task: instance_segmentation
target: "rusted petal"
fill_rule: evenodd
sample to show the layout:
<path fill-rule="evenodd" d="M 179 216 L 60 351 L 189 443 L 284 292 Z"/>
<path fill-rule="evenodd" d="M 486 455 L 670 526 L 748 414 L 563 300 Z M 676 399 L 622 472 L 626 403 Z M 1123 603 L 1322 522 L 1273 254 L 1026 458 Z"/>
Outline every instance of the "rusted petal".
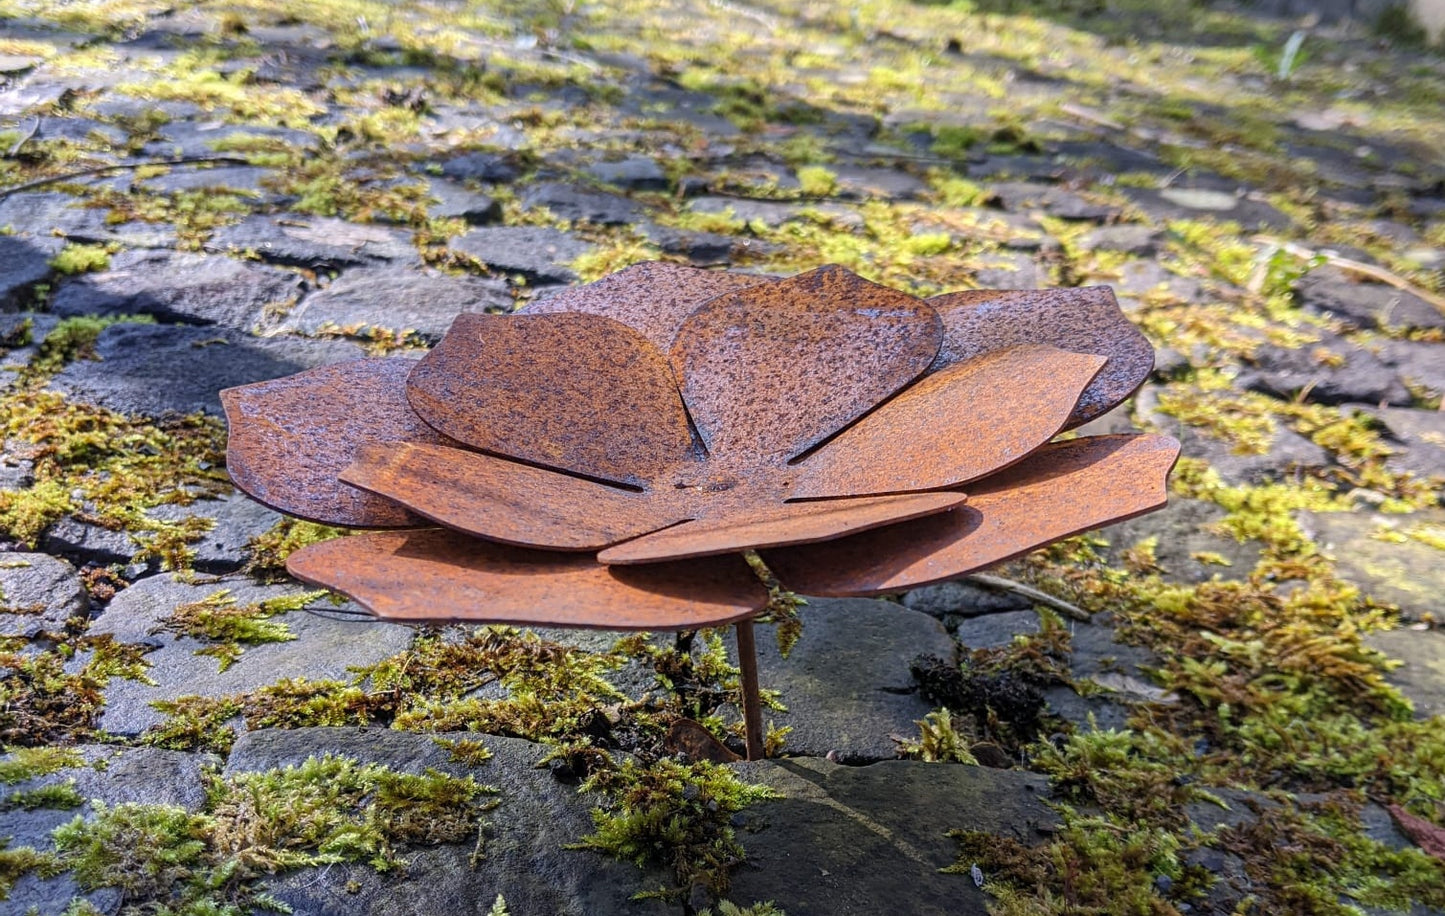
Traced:
<path fill-rule="evenodd" d="M 532 550 L 492 542 L 441 529 L 357 535 L 314 544 L 290 555 L 287 569 L 300 580 L 347 594 L 381 619 L 431 623 L 463 622 L 653 630 L 689 629 L 724 624 L 749 617 L 765 607 L 769 596 L 739 556 L 614 569 L 599 564 L 589 555 Z"/>
<path fill-rule="evenodd" d="M 597 559 L 604 563 L 633 564 L 697 557 L 789 544 L 803 544 L 832 539 L 845 534 L 889 525 L 948 510 L 965 502 L 966 496 L 955 491 L 812 502 L 788 503 L 749 512 L 735 512 L 713 518 L 699 519 L 649 534 L 601 551 Z"/>
<path fill-rule="evenodd" d="M 694 454 L 686 412 L 664 354 L 637 331 L 603 316 L 566 313 L 551 315 L 460 315 L 439 344 L 418 363 L 407 384 L 411 405 L 422 418 L 442 432 L 476 448 L 597 478 L 639 485 Z"/>
<path fill-rule="evenodd" d="M 679 330 L 670 355 L 682 381 L 683 397 L 710 452 L 719 456 L 744 453 L 775 461 L 801 453 L 846 425 L 918 376 L 936 356 L 941 338 L 940 320 L 926 304 L 910 296 L 869 282 L 835 265 L 815 270 L 781 282 L 715 297 L 692 314 Z"/>
<path fill-rule="evenodd" d="M 1104 357 L 1071 353 L 1047 346 L 1021 346 L 989 353 L 927 375 L 802 461 L 794 492 L 797 497 L 820 497 L 932 489 L 965 483 L 1018 461 L 1056 434 L 1069 417 L 1079 396 L 1105 363 Z"/>
<path fill-rule="evenodd" d="M 1031 343 L 1046 344 L 1075 352 L 1108 356 L 1107 364 L 1080 398 L 1065 428 L 1072 429 L 1108 411 L 1129 396 L 1146 379 L 1154 364 L 1153 346 L 1121 311 L 1111 289 L 1103 286 L 1049 290 L 967 291 L 947 294 L 926 300 L 940 313 L 945 328 L 943 345 L 932 368 L 936 370 L 996 349 Z"/>
<path fill-rule="evenodd" d="M 474 452 L 436 446 L 404 443 L 366 447 L 340 476 L 344 482 L 387 497 L 444 526 L 504 543 L 563 550 L 594 550 L 675 522 L 685 517 L 658 507 L 646 495 Z"/>
<path fill-rule="evenodd" d="M 412 412 L 405 395 L 406 377 L 416 363 L 410 359 L 390 358 L 361 360 L 321 367 L 283 378 L 227 389 L 220 393 L 229 424 L 227 467 L 234 484 L 254 498 L 279 511 L 324 524 L 364 527 L 395 527 L 421 525 L 423 521 L 389 499 L 342 485 L 336 477 L 363 445 L 403 440 L 437 443 L 448 442 Z"/>
<path fill-rule="evenodd" d="M 665 262 L 645 262 L 624 269 L 592 283 L 567 289 L 527 306 L 525 314 L 548 314 L 562 312 L 581 312 L 603 315 L 633 327 L 665 352 L 669 349 L 678 329 L 686 317 L 705 301 L 721 294 L 764 283 L 776 282 L 774 278 L 712 271 Z"/>
<path fill-rule="evenodd" d="M 824 543 L 769 551 L 764 560 L 786 587 L 804 594 L 828 596 L 880 594 L 953 578 L 1014 557 L 1052 541 L 1161 508 L 1166 503 L 1166 478 L 1178 455 L 1179 443 L 1166 436 L 1143 435 L 1090 437 L 1049 444 L 1016 465 L 971 486 L 969 504 L 945 514 Z"/>

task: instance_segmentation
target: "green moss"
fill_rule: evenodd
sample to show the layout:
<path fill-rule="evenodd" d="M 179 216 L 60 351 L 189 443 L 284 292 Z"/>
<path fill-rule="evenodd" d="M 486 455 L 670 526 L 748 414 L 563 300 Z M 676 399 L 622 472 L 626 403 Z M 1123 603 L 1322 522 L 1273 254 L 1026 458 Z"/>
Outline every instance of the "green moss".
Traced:
<path fill-rule="evenodd" d="M 152 701 L 151 705 L 165 717 L 162 723 L 150 727 L 140 737 L 140 744 L 174 750 L 200 750 L 223 755 L 228 754 L 237 736 L 230 722 L 240 716 L 244 707 L 240 699 L 228 697 L 218 698 L 188 695 L 171 700 Z"/>
<path fill-rule="evenodd" d="M 16 651 L 0 646 L 0 665 L 8 674 L 0 683 L 0 743 L 30 747 L 73 743 L 97 738 L 96 722 L 103 705 L 102 689 L 115 677 L 144 681 L 146 666 L 142 647 L 119 644 L 108 636 L 66 638 L 55 647 L 37 652 Z M 76 653 L 89 653 L 83 664 L 69 664 Z M 26 763 L 15 772 L 25 772 Z"/>
<path fill-rule="evenodd" d="M 84 799 L 75 788 L 74 779 L 66 782 L 48 785 L 26 790 L 19 790 L 11 793 L 0 800 L 0 809 L 17 808 L 24 810 L 45 809 L 65 809 L 78 807 L 84 803 Z"/>
<path fill-rule="evenodd" d="M 74 316 L 62 320 L 43 340 L 36 355 L 27 367 L 25 375 L 36 379 L 48 377 L 78 359 L 96 359 L 94 347 L 101 332 L 109 326 L 120 323 L 154 324 L 154 318 L 143 315 L 119 315 L 115 316 Z"/>
<path fill-rule="evenodd" d="M 185 636 L 218 644 L 199 649 L 197 654 L 213 654 L 221 658 L 221 671 L 225 669 L 239 657 L 243 646 L 290 641 L 296 638 L 285 621 L 273 619 L 280 615 L 298 610 L 325 596 L 326 592 L 312 592 L 263 600 L 239 606 L 228 590 L 221 590 L 199 601 L 181 604 L 167 617 L 161 621 L 161 628 Z"/>
<path fill-rule="evenodd" d="M 43 878 L 53 877 L 61 872 L 62 868 L 57 857 L 48 852 L 43 852 L 32 847 L 26 846 L 10 848 L 10 837 L 0 837 L 0 902 L 5 901 L 14 885 L 25 874 L 34 874 Z"/>
<path fill-rule="evenodd" d="M 107 269 L 110 263 L 110 250 L 103 246 L 69 243 L 51 260 L 51 267 L 63 274 L 71 275 Z"/>
<path fill-rule="evenodd" d="M 65 768 L 83 766 L 85 761 L 74 748 L 39 745 L 26 747 L 9 748 L 4 758 L 0 760 L 0 785 L 11 785 L 56 772 Z"/>
<path fill-rule="evenodd" d="M 244 551 L 247 557 L 246 568 L 247 573 L 264 581 L 278 581 L 286 578 L 285 560 L 295 551 L 310 544 L 323 542 L 346 533 L 343 529 L 318 524 L 289 517 L 284 517 L 265 532 L 249 540 Z"/>

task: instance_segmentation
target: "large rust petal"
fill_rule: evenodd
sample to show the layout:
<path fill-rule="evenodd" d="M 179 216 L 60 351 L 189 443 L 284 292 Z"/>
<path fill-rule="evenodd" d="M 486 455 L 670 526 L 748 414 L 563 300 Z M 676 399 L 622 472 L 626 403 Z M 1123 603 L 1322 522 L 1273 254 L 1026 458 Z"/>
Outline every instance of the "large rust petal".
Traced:
<path fill-rule="evenodd" d="M 695 457 L 690 427 L 669 366 L 662 352 L 634 329 L 599 315 L 569 314 L 504 316 L 468 314 L 459 316 L 443 339 L 415 367 L 406 386 L 413 408 L 428 423 L 457 440 L 480 449 L 587 476 L 636 485 L 654 478 L 665 468 Z"/>
<path fill-rule="evenodd" d="M 548 314 L 562 312 L 579 312 L 603 315 L 633 327 L 666 353 L 685 318 L 705 301 L 721 294 L 764 283 L 776 282 L 774 278 L 712 271 L 666 262 L 645 262 L 624 269 L 592 283 L 567 289 L 527 306 L 525 314 Z"/>
<path fill-rule="evenodd" d="M 499 544 L 440 529 L 358 535 L 310 545 L 290 556 L 287 569 L 300 580 L 347 594 L 379 618 L 420 623 L 458 622 L 653 630 L 689 629 L 723 624 L 753 616 L 766 605 L 769 596 L 739 556 L 611 569 L 586 555 L 534 550 Z"/>
<path fill-rule="evenodd" d="M 1105 363 L 1104 357 L 1072 353 L 1047 346 L 1023 346 L 992 352 L 930 374 L 878 408 L 801 462 L 794 492 L 797 497 L 820 497 L 933 489 L 963 484 L 1016 462 L 1054 436 L 1067 421 L 1081 393 Z"/>
<path fill-rule="evenodd" d="M 405 396 L 406 377 L 416 363 L 405 358 L 361 360 L 325 366 L 279 379 L 227 389 L 220 393 L 229 424 L 227 467 L 234 484 L 254 498 L 279 511 L 324 524 L 364 527 L 403 527 L 423 524 L 422 520 L 390 500 L 339 483 L 336 476 L 366 444 L 408 440 L 438 443 L 447 442 L 413 412 Z"/>
<path fill-rule="evenodd" d="M 634 564 L 713 555 L 787 544 L 806 544 L 942 512 L 965 503 L 965 495 L 954 491 L 782 504 L 751 511 L 734 512 L 688 522 L 608 548 L 597 555 L 603 563 Z"/>
<path fill-rule="evenodd" d="M 785 586 L 804 594 L 825 596 L 874 595 L 950 579 L 1013 558 L 1045 543 L 1161 508 L 1167 500 L 1166 478 L 1178 455 L 1179 443 L 1162 435 L 1090 437 L 1049 444 L 1018 464 L 971 486 L 969 504 L 952 512 L 824 543 L 768 551 L 764 560 Z"/>
<path fill-rule="evenodd" d="M 405 443 L 365 448 L 341 475 L 342 481 L 385 496 L 438 523 L 457 530 L 509 544 L 567 550 L 593 550 L 677 522 L 686 516 L 671 512 L 643 494 L 483 454 L 444 447 Z"/>
<path fill-rule="evenodd" d="M 682 381 L 683 398 L 711 454 L 726 457 L 741 453 L 774 462 L 802 453 L 858 417 L 917 377 L 937 355 L 942 333 L 939 319 L 930 307 L 908 295 L 869 282 L 839 267 L 825 267 L 780 282 L 715 297 L 692 314 L 679 330 L 670 355 Z"/>
<path fill-rule="evenodd" d="M 1108 363 L 1082 395 L 1065 429 L 1072 429 L 1112 409 L 1136 390 L 1154 367 L 1153 346 L 1121 311 L 1112 291 L 1107 286 L 1051 290 L 965 291 L 942 295 L 927 300 L 941 315 L 945 329 L 944 342 L 932 369 L 936 370 L 990 351 L 1028 343 L 1046 344 L 1075 352 L 1108 356 Z"/>

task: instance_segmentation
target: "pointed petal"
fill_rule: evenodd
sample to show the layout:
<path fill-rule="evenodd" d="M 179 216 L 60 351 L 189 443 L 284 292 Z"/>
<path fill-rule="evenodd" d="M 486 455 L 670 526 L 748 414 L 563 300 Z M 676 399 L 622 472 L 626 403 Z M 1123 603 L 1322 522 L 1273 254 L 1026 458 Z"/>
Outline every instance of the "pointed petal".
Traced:
<path fill-rule="evenodd" d="M 508 544 L 565 550 L 593 550 L 675 523 L 686 516 L 659 508 L 648 495 L 460 449 L 407 443 L 364 448 L 340 477 L 344 482 L 389 498 L 423 516 L 450 528 Z"/>
<path fill-rule="evenodd" d="M 422 520 L 390 500 L 341 484 L 336 477 L 364 445 L 405 440 L 436 443 L 448 442 L 412 412 L 405 395 L 405 381 L 416 362 L 407 358 L 366 359 L 326 366 L 274 380 L 227 389 L 220 393 L 229 423 L 227 466 L 233 482 L 253 498 L 279 511 L 323 524 L 365 527 L 402 527 L 423 524 Z"/>
<path fill-rule="evenodd" d="M 618 322 L 594 314 L 498 316 L 467 313 L 458 317 L 440 343 L 417 364 L 406 386 L 412 406 L 421 417 L 443 433 L 476 448 L 591 477 L 638 485 L 656 476 L 661 470 L 695 456 L 686 413 L 665 356 L 638 332 Z"/>
<path fill-rule="evenodd" d="M 785 586 L 804 594 L 830 596 L 881 594 L 953 578 L 1020 555 L 1055 540 L 1161 508 L 1167 500 L 1166 478 L 1178 455 L 1179 443 L 1167 436 L 1096 436 L 1049 444 L 1016 465 L 971 486 L 969 504 L 953 512 L 820 544 L 769 551 L 764 559 Z"/>
<path fill-rule="evenodd" d="M 678 329 L 689 314 L 707 300 L 719 295 L 764 283 L 776 282 L 776 278 L 705 270 L 667 262 L 656 261 L 636 264 L 590 284 L 569 288 L 527 306 L 524 314 L 549 314 L 561 312 L 582 312 L 606 316 L 636 329 L 664 352 L 669 349 Z"/>
<path fill-rule="evenodd" d="M 679 330 L 670 356 L 682 382 L 683 399 L 712 455 L 750 454 L 777 461 L 800 453 L 823 440 L 917 377 L 937 355 L 942 326 L 930 308 L 916 298 L 869 282 L 839 267 L 825 267 L 779 282 L 719 296 L 695 311 Z"/>
<path fill-rule="evenodd" d="M 739 556 L 612 569 L 586 555 L 532 550 L 494 543 L 442 529 L 377 533 L 335 539 L 305 547 L 288 558 L 288 570 L 300 580 L 347 594 L 381 619 L 433 623 L 459 622 L 655 630 L 686 629 L 719 625 L 750 617 L 765 607 L 769 596 Z"/>
<path fill-rule="evenodd" d="M 963 484 L 1016 462 L 1053 437 L 1067 421 L 1080 394 L 1104 364 L 1104 357 L 1072 353 L 1047 346 L 1023 346 L 992 352 L 927 375 L 810 455 L 798 467 L 800 474 L 793 491 L 796 497 L 827 497 L 935 489 Z"/>
<path fill-rule="evenodd" d="M 603 563 L 632 564 L 714 555 L 781 545 L 813 543 L 946 511 L 964 503 L 967 496 L 955 491 L 783 504 L 751 512 L 734 513 L 687 522 L 608 548 L 597 555 Z"/>
<path fill-rule="evenodd" d="M 1002 348 L 1030 343 L 1051 345 L 1074 352 L 1107 356 L 1108 363 L 1081 397 L 1065 429 L 1072 429 L 1110 410 L 1134 392 L 1154 368 L 1153 346 L 1121 311 L 1111 289 L 1103 286 L 1047 290 L 969 291 L 943 295 L 926 300 L 940 313 L 945 329 L 944 342 L 933 370 Z"/>

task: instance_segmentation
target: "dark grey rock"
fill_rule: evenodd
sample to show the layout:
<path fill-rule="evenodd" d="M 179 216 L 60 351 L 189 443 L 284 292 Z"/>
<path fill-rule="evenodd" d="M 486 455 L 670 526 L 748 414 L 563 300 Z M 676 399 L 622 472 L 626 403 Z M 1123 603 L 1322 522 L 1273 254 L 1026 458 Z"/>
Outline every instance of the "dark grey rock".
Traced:
<path fill-rule="evenodd" d="M 1004 182 L 993 186 L 990 190 L 1003 209 L 1013 212 L 1027 212 L 1038 209 L 1056 218 L 1073 221 L 1100 222 L 1110 221 L 1119 217 L 1119 212 L 1115 207 L 1090 202 L 1077 194 L 1054 186 L 1025 182 Z"/>
<path fill-rule="evenodd" d="M 536 227 L 486 227 L 472 230 L 449 241 L 449 247 L 477 258 L 497 273 L 518 273 L 535 282 L 565 283 L 577 279 L 569 264 L 593 247 L 557 229 Z"/>
<path fill-rule="evenodd" d="M 108 123 L 87 118 L 63 117 L 41 117 L 35 135 L 36 140 L 53 140 L 58 139 L 81 143 L 90 143 L 102 145 L 114 145 L 124 143 L 126 136 L 125 132 Z"/>
<path fill-rule="evenodd" d="M 685 230 L 651 224 L 647 224 L 642 229 L 647 238 L 665 252 L 684 255 L 695 264 L 704 265 L 726 264 L 730 261 L 735 247 L 744 242 L 742 238 L 717 233 Z"/>
<path fill-rule="evenodd" d="M 689 209 L 695 212 L 709 214 L 728 214 L 740 224 L 748 224 L 757 221 L 770 228 L 776 228 L 801 217 L 803 207 L 797 204 L 773 201 L 711 196 L 702 196 L 691 200 L 688 205 Z"/>
<path fill-rule="evenodd" d="M 501 183 L 513 181 L 518 176 L 518 171 L 505 157 L 498 154 L 477 152 L 455 157 L 442 164 L 441 171 L 444 176 L 454 179 Z"/>
<path fill-rule="evenodd" d="M 1336 573 L 1342 578 L 1357 585 L 1364 594 L 1399 607 L 1406 617 L 1412 619 L 1428 614 L 1438 619 L 1445 615 L 1445 565 L 1440 562 L 1441 550 L 1409 537 L 1384 539 L 1379 537 L 1422 525 L 1445 530 L 1445 510 L 1436 508 L 1401 516 L 1358 511 L 1343 513 L 1323 513 L 1301 512 L 1297 516 L 1304 531 L 1325 553 L 1336 561 Z"/>
<path fill-rule="evenodd" d="M 54 377 L 51 386 L 74 398 L 126 413 L 155 415 L 169 411 L 222 413 L 218 393 L 223 388 L 280 377 L 326 364 L 364 357 L 364 352 L 352 343 L 279 337 L 262 339 L 226 329 L 155 325 L 116 324 L 103 330 L 95 347 L 99 361 L 82 359 L 69 365 Z"/>
<path fill-rule="evenodd" d="M 195 553 L 193 564 L 198 571 L 209 573 L 225 573 L 235 571 L 246 561 L 245 548 L 252 539 L 268 531 L 282 519 L 281 515 L 237 491 L 222 499 L 199 500 L 186 506 L 170 504 L 160 506 L 148 511 L 150 517 L 166 521 L 178 522 L 193 517 L 213 520 L 214 526 L 191 546 Z"/>
<path fill-rule="evenodd" d="M 1445 478 L 1445 411 L 1399 408 L 1385 408 L 1367 411 L 1384 424 L 1394 441 L 1391 446 L 1395 453 L 1386 458 L 1387 467 L 1396 472 L 1408 472 L 1422 478 Z"/>
<path fill-rule="evenodd" d="M 231 191 L 264 201 L 275 201 L 281 199 L 279 195 L 265 187 L 262 183 L 276 174 L 272 169 L 255 166 L 232 165 L 207 168 L 173 168 L 165 174 L 146 178 L 138 183 L 137 187 L 153 191 L 167 193 L 201 190 Z"/>
<path fill-rule="evenodd" d="M 272 619 L 283 619 L 295 637 L 293 641 L 247 646 L 238 660 L 222 672 L 217 658 L 195 654 L 208 643 L 190 637 L 156 631 L 180 604 L 202 601 L 224 590 L 240 605 L 304 592 L 299 586 L 258 586 L 241 581 L 203 585 L 178 581 L 166 574 L 140 580 L 118 594 L 91 627 L 91 634 L 112 634 L 117 641 L 155 646 L 146 656 L 152 667 L 147 672 L 154 684 L 113 679 L 107 687 L 100 726 L 113 734 L 134 735 L 164 720 L 150 703 L 192 694 L 217 698 L 252 690 L 289 678 L 351 680 L 350 667 L 373 664 L 408 647 L 412 637 L 412 629 L 362 618 L 364 622 L 296 611 Z"/>
<path fill-rule="evenodd" d="M 813 599 L 800 610 L 804 633 L 787 659 L 782 658 L 771 632 L 761 631 L 757 640 L 760 678 L 764 688 L 778 690 L 787 712 L 765 711 L 767 721 L 794 729 L 786 738 L 785 753 L 824 756 L 831 752 L 843 762 L 863 762 L 896 757 L 897 745 L 892 736 L 915 737 L 918 722 L 932 709 L 916 692 L 909 664 L 921 653 L 951 658 L 955 648 L 942 624 L 931 617 L 893 603 L 864 599 Z"/>
<path fill-rule="evenodd" d="M 86 614 L 89 608 L 89 599 L 79 575 L 71 564 L 43 553 L 11 553 L 0 556 L 0 636 L 21 636 L 32 638 L 41 631 L 60 632 L 69 618 Z"/>
<path fill-rule="evenodd" d="M 1048 284 L 1048 273 L 1032 255 L 1021 252 L 1000 252 L 975 258 L 974 281 L 980 288 L 995 289 L 1036 289 Z"/>
<path fill-rule="evenodd" d="M 530 186 L 521 198 L 521 205 L 528 210 L 545 208 L 557 217 L 574 222 L 594 223 L 600 225 L 619 225 L 633 222 L 640 212 L 636 204 L 626 198 L 611 194 L 584 190 L 575 186 L 556 182 L 543 182 Z"/>
<path fill-rule="evenodd" d="M 1386 365 L 1394 369 L 1405 382 L 1425 398 L 1439 399 L 1445 396 L 1445 343 L 1434 343 L 1422 341 L 1386 339 L 1375 343 L 1372 348 Z"/>
<path fill-rule="evenodd" d="M 1078 246 L 1085 251 L 1103 250 L 1118 251 L 1145 257 L 1151 257 L 1157 254 L 1162 236 L 1162 231 L 1143 225 L 1116 225 L 1098 227 L 1079 238 Z"/>
<path fill-rule="evenodd" d="M 1025 609 L 1031 606 L 1031 601 L 1016 594 L 986 587 L 963 579 L 921 587 L 906 593 L 901 600 L 904 606 L 947 622 L 951 618 L 962 618 Z"/>
<path fill-rule="evenodd" d="M 217 143 L 222 141 L 233 142 L 239 140 L 266 140 L 277 141 L 295 149 L 308 150 L 320 147 L 320 138 L 311 132 L 289 128 L 254 125 L 239 125 L 216 121 L 179 119 L 162 126 L 158 132 L 158 138 L 146 144 L 143 151 L 147 156 L 164 157 L 199 157 L 217 154 Z"/>
<path fill-rule="evenodd" d="M 90 226 L 103 217 L 100 212 L 84 208 L 80 199 L 59 192 L 23 192 L 0 198 L 0 229 L 8 229 L 18 236 L 41 239 L 50 238 L 57 233 L 66 234 L 75 229 Z"/>
<path fill-rule="evenodd" d="M 1330 405 L 1346 403 L 1382 404 L 1408 406 L 1413 399 L 1396 372 L 1364 347 L 1324 331 L 1319 331 L 1320 342 L 1295 348 L 1263 343 L 1256 348 L 1252 368 L 1237 380 L 1241 387 L 1289 399 L 1301 396 L 1309 401 Z"/>
<path fill-rule="evenodd" d="M 65 516 L 50 526 L 41 538 L 39 547 L 44 550 L 67 558 L 79 563 L 95 563 L 105 565 L 130 562 L 135 554 L 141 549 L 140 544 L 126 531 L 107 528 L 73 516 Z"/>
<path fill-rule="evenodd" d="M 85 221 L 70 227 L 63 232 L 69 241 L 87 244 L 112 245 L 133 249 L 172 249 L 177 247 L 179 239 L 175 227 L 167 223 L 132 221 L 114 224 L 108 222 L 107 210 L 87 210 Z"/>
<path fill-rule="evenodd" d="M 468 910 L 487 911 L 500 894 L 511 912 L 576 916 L 647 916 L 675 911 L 659 903 L 631 900 L 638 891 L 663 885 L 663 877 L 589 852 L 562 848 L 592 832 L 592 800 L 538 765 L 551 749 L 522 740 L 488 736 L 481 738 L 494 756 L 474 770 L 452 761 L 431 736 L 376 729 L 312 728 L 292 730 L 264 730 L 241 735 L 226 764 L 227 775 L 298 764 L 310 756 L 329 752 L 415 774 L 430 768 L 456 775 L 472 775 L 477 782 L 495 787 L 497 807 L 485 816 L 484 856 L 471 865 L 472 843 L 407 849 L 407 869 L 397 876 L 380 875 L 367 867 L 339 865 L 290 873 L 269 880 L 271 894 L 307 916 L 384 916 L 450 912 L 463 900 Z"/>
<path fill-rule="evenodd" d="M 1312 270 L 1297 281 L 1294 288 L 1296 300 L 1303 307 L 1336 316 L 1354 328 L 1399 328 L 1408 330 L 1445 328 L 1445 314 L 1424 300 L 1410 293 L 1382 283 L 1358 282 L 1349 274 L 1334 266 L 1326 265 Z"/>
<path fill-rule="evenodd" d="M 26 304 L 36 285 L 46 280 L 51 274 L 50 260 L 59 249 L 59 245 L 53 242 L 45 245 L 26 239 L 4 236 L 0 236 L 0 311 L 12 311 Z"/>
<path fill-rule="evenodd" d="M 1412 703 L 1417 718 L 1426 719 L 1445 714 L 1445 632 L 1405 628 L 1393 630 L 1369 632 L 1363 638 L 1365 644 L 1404 664 L 1386 674 L 1387 680 L 1399 689 Z"/>
<path fill-rule="evenodd" d="M 1294 224 L 1289 217 L 1262 199 L 1258 199 L 1222 182 L 1201 182 L 1216 186 L 1153 188 L 1123 187 L 1119 189 L 1133 204 L 1153 221 L 1163 223 L 1180 219 L 1213 219 L 1237 222 L 1246 230 L 1288 228 Z"/>
<path fill-rule="evenodd" d="M 213 324 L 244 330 L 260 324 L 267 311 L 286 309 L 300 296 L 302 281 L 298 274 L 259 264 L 227 257 L 174 252 L 124 252 L 114 258 L 108 271 L 73 278 L 59 286 L 49 303 L 52 313 L 60 316 L 146 314 L 164 322 L 208 325 Z"/>
<path fill-rule="evenodd" d="M 333 269 L 379 263 L 420 264 L 420 257 L 406 232 L 386 227 L 353 223 L 337 219 L 293 214 L 280 214 L 272 216 L 252 216 L 237 224 L 219 229 L 207 244 L 208 249 L 256 256 L 267 262 L 319 269 Z"/>
<path fill-rule="evenodd" d="M 327 287 L 306 297 L 284 322 L 284 328 L 312 335 L 327 327 L 360 333 L 368 329 L 409 330 L 432 342 L 441 338 L 457 315 L 470 312 L 509 311 L 514 303 L 503 281 L 479 278 L 448 276 L 432 272 L 387 268 L 358 268 L 344 273 Z"/>
<path fill-rule="evenodd" d="M 959 765 L 888 761 L 861 767 L 842 767 L 824 760 L 786 759 L 735 765 L 745 779 L 774 787 L 784 797 L 758 803 L 743 811 L 740 838 L 748 854 L 748 863 L 734 875 L 729 897 L 738 901 L 772 901 L 791 916 L 906 912 L 915 916 L 984 916 L 991 899 L 967 874 L 942 874 L 939 870 L 955 863 L 955 844 L 944 835 L 952 829 L 982 830 L 1035 846 L 1059 821 L 1041 799 L 1047 796 L 1047 780 L 1037 774 Z"/>
<path fill-rule="evenodd" d="M 1162 577 L 1169 581 L 1192 583 L 1203 582 L 1215 577 L 1242 578 L 1254 569 L 1261 557 L 1261 545 L 1253 541 L 1242 542 L 1214 532 L 1212 527 L 1228 513 L 1213 502 L 1173 497 L 1164 509 L 1111 526 L 1100 534 L 1111 543 L 1110 556 L 1119 564 L 1123 552 L 1151 538 L 1155 539 L 1154 554 Z"/>
<path fill-rule="evenodd" d="M 649 156 L 633 155 L 617 161 L 595 163 L 586 170 L 589 175 L 601 182 L 627 190 L 658 191 L 667 189 L 668 185 L 667 175 L 657 161 Z"/>
<path fill-rule="evenodd" d="M 1185 303 L 1197 303 L 1205 298 L 1202 284 L 1194 278 L 1184 277 L 1170 271 L 1153 259 L 1139 259 L 1126 262 L 1120 267 L 1118 280 L 1111 284 L 1119 296 L 1121 307 L 1128 311 L 1136 310 L 1147 299 L 1157 296 L 1164 296 Z"/>
<path fill-rule="evenodd" d="M 450 218 L 461 219 L 472 225 L 482 225 L 499 221 L 502 215 L 501 207 L 495 198 L 470 189 L 457 183 L 440 179 L 430 179 L 427 193 L 435 202 L 428 207 L 428 214 L 433 218 Z"/>
<path fill-rule="evenodd" d="M 834 175 L 839 196 L 855 198 L 881 198 L 891 200 L 916 200 L 929 193 L 929 187 L 923 180 L 907 172 L 895 169 L 844 165 L 829 166 Z"/>

